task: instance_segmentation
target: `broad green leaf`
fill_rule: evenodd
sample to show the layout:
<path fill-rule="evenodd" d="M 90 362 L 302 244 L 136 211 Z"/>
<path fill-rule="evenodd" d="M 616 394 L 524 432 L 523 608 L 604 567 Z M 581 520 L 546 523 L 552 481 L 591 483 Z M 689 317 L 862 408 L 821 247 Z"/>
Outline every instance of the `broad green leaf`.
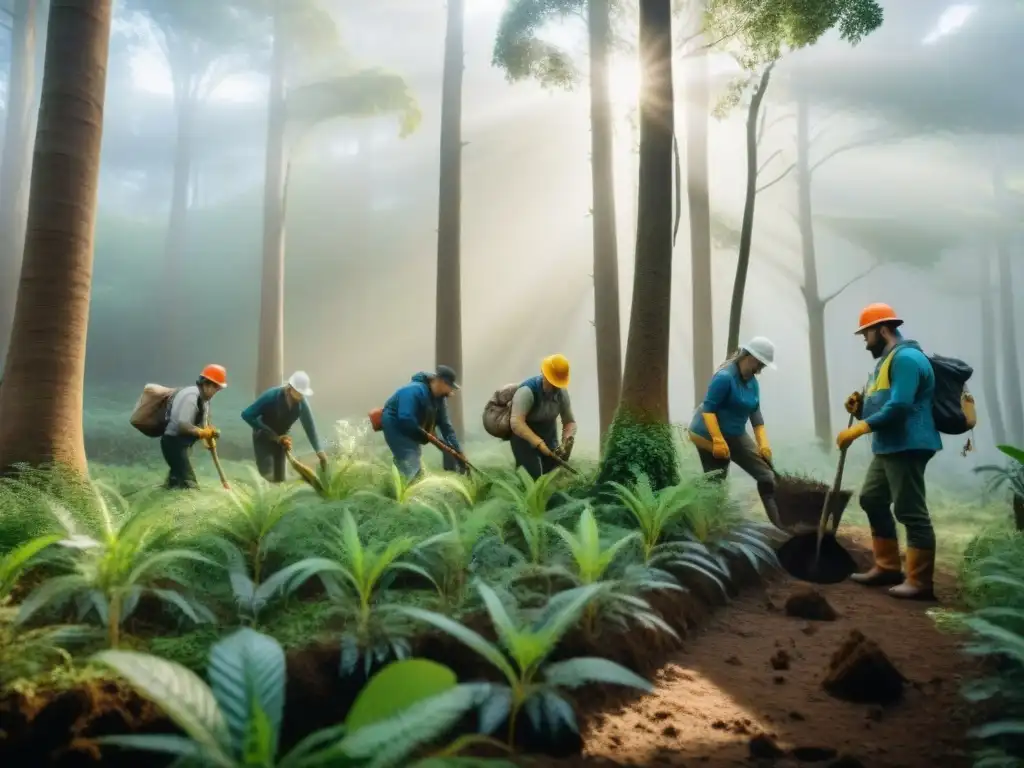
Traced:
<path fill-rule="evenodd" d="M 234 744 L 240 747 L 251 743 L 250 730 L 259 723 L 251 719 L 257 710 L 265 719 L 271 738 L 269 754 L 276 754 L 277 739 L 283 715 L 286 667 L 283 649 L 274 639 L 248 628 L 243 628 L 214 645 L 210 653 L 207 674 L 212 692 L 222 710 Z"/>
<path fill-rule="evenodd" d="M 60 541 L 63 537 L 57 534 L 53 534 L 37 537 L 22 544 L 0 558 L 0 603 L 7 597 L 22 573 L 28 566 L 31 560 L 43 550 Z"/>
<path fill-rule="evenodd" d="M 454 688 L 458 682 L 455 673 L 443 665 L 426 659 L 410 659 L 390 663 L 373 676 L 357 697 L 346 719 L 345 725 L 352 733 L 364 727 L 381 721 L 422 700 Z"/>
<path fill-rule="evenodd" d="M 111 745 L 126 749 L 155 752 L 191 758 L 199 758 L 204 756 L 203 747 L 197 742 L 184 736 L 156 734 L 139 734 L 137 735 L 121 735 L 100 737 L 95 740 L 99 745 Z M 233 761 L 226 764 L 233 765 Z"/>
<path fill-rule="evenodd" d="M 223 715 L 210 688 L 192 671 L 178 664 L 144 653 L 108 650 L 94 655 L 91 660 L 110 667 L 123 677 L 142 695 L 155 703 L 194 741 L 199 744 L 207 755 L 219 765 L 232 766 L 233 762 L 230 757 L 231 736 Z"/>
<path fill-rule="evenodd" d="M 560 688 L 575 688 L 592 683 L 627 686 L 651 693 L 653 687 L 651 683 L 623 666 L 609 660 L 596 657 L 581 657 L 546 665 L 543 670 L 544 679 L 548 684 Z"/>
<path fill-rule="evenodd" d="M 1004 454 L 1015 461 L 1021 464 L 1024 464 L 1024 450 L 1010 445 L 1000 445 L 996 447 Z"/>
<path fill-rule="evenodd" d="M 518 675 L 500 650 L 474 631 L 455 621 L 441 614 L 417 608 L 400 606 L 396 610 L 401 613 L 429 624 L 447 633 L 464 644 L 490 663 L 503 674 L 511 685 L 515 685 L 518 680 Z"/>

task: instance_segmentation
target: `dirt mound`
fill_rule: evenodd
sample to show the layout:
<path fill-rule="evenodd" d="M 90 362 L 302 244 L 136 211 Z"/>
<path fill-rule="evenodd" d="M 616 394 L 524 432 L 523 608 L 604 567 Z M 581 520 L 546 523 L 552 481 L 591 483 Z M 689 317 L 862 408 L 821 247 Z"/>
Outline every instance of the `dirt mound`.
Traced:
<path fill-rule="evenodd" d="M 831 489 L 829 485 L 813 479 L 797 475 L 781 475 L 776 479 L 775 494 L 780 516 L 780 527 L 795 533 L 817 530 L 818 525 L 826 499 Z M 837 526 L 842 514 L 853 495 L 851 491 L 841 491 L 829 501 L 832 506 L 834 518 L 833 526 Z"/>
<path fill-rule="evenodd" d="M 860 703 L 889 704 L 902 699 L 905 679 L 878 645 L 864 636 L 860 631 L 853 630 L 847 639 L 832 657 L 826 676 L 822 683 L 825 690 L 831 695 L 844 700 Z"/>
<path fill-rule="evenodd" d="M 795 592 L 787 598 L 784 608 L 786 616 L 813 621 L 836 621 L 837 613 L 822 593 L 816 590 L 804 588 Z"/>

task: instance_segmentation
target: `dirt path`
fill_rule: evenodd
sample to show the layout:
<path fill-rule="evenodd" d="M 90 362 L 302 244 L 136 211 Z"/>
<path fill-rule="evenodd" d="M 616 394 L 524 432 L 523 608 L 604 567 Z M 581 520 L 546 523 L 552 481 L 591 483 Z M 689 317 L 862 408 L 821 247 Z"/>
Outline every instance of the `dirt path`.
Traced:
<path fill-rule="evenodd" d="M 575 764 L 682 765 L 715 768 L 753 765 L 751 739 L 766 733 L 784 750 L 804 748 L 796 759 L 792 752 L 769 763 L 777 768 L 809 764 L 847 768 L 916 768 L 933 764 L 951 768 L 969 765 L 963 740 L 968 709 L 957 693 L 967 665 L 953 638 L 938 633 L 925 613 L 928 605 L 899 602 L 880 592 L 847 583 L 820 589 L 840 616 L 833 622 L 810 622 L 785 616 L 783 604 L 798 585 L 789 580 L 772 583 L 765 591 L 748 593 L 713 617 L 658 674 L 656 691 L 616 712 L 597 716 L 585 726 L 585 760 Z M 826 694 L 820 685 L 832 655 L 854 628 L 876 642 L 911 683 L 902 702 L 886 708 L 840 702 Z M 789 657 L 788 669 L 773 669 L 772 658 L 782 651 Z M 951 579 L 940 579 L 939 596 L 952 597 Z"/>

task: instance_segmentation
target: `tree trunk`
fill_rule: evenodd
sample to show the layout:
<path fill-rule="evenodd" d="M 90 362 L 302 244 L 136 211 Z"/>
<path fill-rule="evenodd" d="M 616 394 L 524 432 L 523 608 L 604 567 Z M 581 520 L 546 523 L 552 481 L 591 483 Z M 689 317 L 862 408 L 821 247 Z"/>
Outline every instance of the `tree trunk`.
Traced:
<path fill-rule="evenodd" d="M 5 136 L 0 167 L 0 371 L 2 371 L 9 344 L 25 240 L 25 232 L 32 161 L 33 116 L 36 111 L 35 88 L 36 53 L 36 0 L 16 0 L 13 9 L 11 64 L 8 79 Z"/>
<path fill-rule="evenodd" d="M 1014 517 L 1015 529 L 1020 532 L 1024 532 L 1024 497 L 1014 495 L 1012 501 L 1012 505 Z"/>
<path fill-rule="evenodd" d="M 996 317 L 995 298 L 992 284 L 993 278 L 993 255 L 986 249 L 982 259 L 982 269 L 978 294 L 981 317 L 981 352 L 982 384 L 985 407 L 991 425 L 993 438 L 996 445 L 1007 444 L 1007 434 L 1000 397 L 998 381 L 999 376 L 996 347 Z"/>
<path fill-rule="evenodd" d="M 285 200 L 285 164 L 286 158 L 285 135 L 287 116 L 285 97 L 285 66 L 286 56 L 281 4 L 283 0 L 277 0 L 274 12 L 274 30 L 273 57 L 268 102 L 268 121 L 265 166 L 263 254 L 256 388 L 257 395 L 271 387 L 280 385 L 284 378 L 284 362 Z"/>
<path fill-rule="evenodd" d="M 595 326 L 600 439 L 602 443 L 614 417 L 621 391 L 622 369 L 615 193 L 614 182 L 613 119 L 609 81 L 610 18 L 609 0 L 589 0 L 590 102 L 592 183 L 593 271 L 595 308 Z"/>
<path fill-rule="evenodd" d="M 1012 246 L 1008 236 L 1001 232 L 997 234 L 996 245 L 998 270 L 997 279 L 999 290 L 999 321 L 1003 354 L 1002 366 L 1003 376 L 1003 392 L 1007 399 L 1005 403 L 1008 437 L 1013 445 L 1024 445 L 1024 393 L 1022 389 L 1021 373 L 1015 317 L 1015 299 L 1013 287 L 1013 272 L 1011 256 Z M 994 195 L 1001 210 L 1007 194 L 1001 165 L 997 165 L 993 172 Z"/>
<path fill-rule="evenodd" d="M 461 123 L 464 58 L 464 0 L 447 0 L 447 16 L 442 93 L 436 294 L 435 362 L 453 367 L 463 378 L 461 304 L 461 166 L 462 146 Z M 463 400 L 457 392 L 449 398 L 449 415 L 457 433 L 464 435 Z"/>
<path fill-rule="evenodd" d="M 760 107 L 770 80 L 772 65 L 768 65 L 764 71 L 757 87 L 752 96 L 748 111 L 746 127 L 746 147 L 747 169 L 744 210 L 742 219 L 737 262 L 731 304 L 726 356 L 737 350 L 740 344 L 740 330 L 745 289 L 749 266 L 756 201 L 758 168 L 758 147 L 757 138 Z"/>
<path fill-rule="evenodd" d="M 113 0 L 52 0 L 27 222 L 25 249 L 9 351 L 0 392 L 0 472 L 20 462 L 36 466 L 59 463 L 85 475 L 87 468 L 82 424 L 84 376 L 104 102 Z"/>
<path fill-rule="evenodd" d="M 805 97 L 800 97 L 797 107 L 797 163 L 798 217 L 804 278 L 803 292 L 807 309 L 809 353 L 812 395 L 812 404 L 815 436 L 825 451 L 831 448 L 833 435 L 831 421 L 830 391 L 825 328 L 825 314 L 826 302 L 821 299 L 817 271 L 812 212 L 809 119 L 809 105 Z"/>
<path fill-rule="evenodd" d="M 671 0 L 640 0 L 640 47 L 644 70 L 642 74 L 639 206 L 633 292 L 621 402 L 634 418 L 647 423 L 666 423 L 668 419 L 668 381 L 672 272 L 672 145 L 674 132 L 671 27 Z"/>
<path fill-rule="evenodd" d="M 686 125 L 687 187 L 691 258 L 692 366 L 695 404 L 701 396 L 716 368 L 714 346 L 712 263 L 708 159 L 709 69 L 706 52 L 702 50 L 703 38 L 699 35 L 693 43 L 700 47 L 689 59 L 688 91 L 686 101 Z"/>

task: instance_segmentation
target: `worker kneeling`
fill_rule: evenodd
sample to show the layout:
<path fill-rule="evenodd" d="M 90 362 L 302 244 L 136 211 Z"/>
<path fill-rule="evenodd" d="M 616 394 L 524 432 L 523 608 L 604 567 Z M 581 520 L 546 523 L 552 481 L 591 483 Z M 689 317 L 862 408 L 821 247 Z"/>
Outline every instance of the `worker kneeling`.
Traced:
<path fill-rule="evenodd" d="M 198 482 L 191 461 L 191 449 L 197 440 L 204 440 L 212 449 L 219 434 L 218 430 L 210 425 L 210 412 L 209 403 L 216 394 L 227 386 L 225 368 L 211 363 L 203 369 L 195 384 L 178 390 L 170 401 L 167 423 L 160 442 L 162 454 L 169 468 L 165 487 L 169 489 L 198 488 Z"/>
<path fill-rule="evenodd" d="M 697 448 L 704 473 L 721 470 L 723 479 L 731 462 L 735 463 L 756 481 L 759 495 L 768 517 L 778 527 L 780 520 L 775 495 L 775 479 L 771 463 L 772 455 L 761 410 L 758 376 L 766 367 L 774 368 L 774 344 L 766 338 L 756 336 L 727 359 L 712 378 L 702 403 L 696 409 L 688 431 L 691 440 Z M 745 432 L 748 420 L 753 428 L 754 440 Z"/>
<path fill-rule="evenodd" d="M 439 365 L 434 373 L 419 372 L 414 375 L 409 383 L 395 391 L 383 406 L 380 419 L 385 440 L 392 453 L 395 466 L 406 480 L 411 480 L 422 472 L 422 448 L 438 430 L 444 443 L 456 453 L 461 454 L 461 447 L 448 413 L 447 398 L 459 389 L 456 372 L 449 366 Z M 465 465 L 445 453 L 444 468 L 464 472 Z"/>
<path fill-rule="evenodd" d="M 292 450 L 292 438 L 287 434 L 296 421 L 300 421 L 307 437 L 323 467 L 327 467 L 327 454 L 323 451 L 307 399 L 313 394 L 308 374 L 303 371 L 295 371 L 284 385 L 268 389 L 241 413 L 241 417 L 253 430 L 253 444 L 257 468 L 262 477 L 273 484 L 283 482 L 286 477 L 286 454 Z"/>
<path fill-rule="evenodd" d="M 577 425 L 573 413 L 568 388 L 570 377 L 569 361 L 560 353 L 545 357 L 541 364 L 541 374 L 525 380 L 515 390 L 511 400 L 509 416 L 509 441 L 516 466 L 524 468 L 534 480 L 559 467 L 560 463 L 568 460 L 573 447 Z M 557 421 L 560 417 L 562 425 L 560 444 L 558 440 Z"/>

